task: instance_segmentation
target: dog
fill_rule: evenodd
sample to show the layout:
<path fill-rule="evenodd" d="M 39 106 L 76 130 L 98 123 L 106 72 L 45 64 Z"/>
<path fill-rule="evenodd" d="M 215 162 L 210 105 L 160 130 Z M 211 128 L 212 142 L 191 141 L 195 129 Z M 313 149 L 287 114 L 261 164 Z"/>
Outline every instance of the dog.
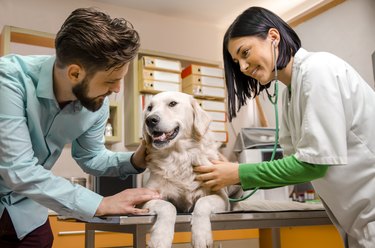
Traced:
<path fill-rule="evenodd" d="M 174 227 L 177 213 L 192 213 L 191 231 L 192 235 L 192 244 L 194 248 L 202 248 L 213 247 L 210 217 L 212 213 L 228 211 L 230 207 L 228 196 L 229 192 L 236 195 L 241 194 L 240 185 L 231 190 L 223 189 L 217 192 L 212 192 L 208 189 L 201 187 L 200 183 L 195 180 L 194 166 L 212 166 L 211 160 L 220 160 L 219 148 L 221 144 L 215 142 L 209 131 L 210 117 L 199 105 L 197 101 L 190 95 L 179 92 L 164 92 L 154 95 L 143 113 L 143 137 L 146 143 L 149 178 L 144 187 L 159 191 L 163 199 L 151 200 L 142 207 L 149 209 L 150 213 L 157 215 L 156 220 L 151 230 L 148 246 L 152 248 L 171 248 L 174 234 Z"/>

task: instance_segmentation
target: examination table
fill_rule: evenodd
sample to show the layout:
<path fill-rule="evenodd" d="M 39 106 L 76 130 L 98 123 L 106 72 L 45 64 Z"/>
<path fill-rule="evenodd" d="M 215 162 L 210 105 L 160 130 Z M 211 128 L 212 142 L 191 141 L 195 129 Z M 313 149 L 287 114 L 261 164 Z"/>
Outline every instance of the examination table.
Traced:
<path fill-rule="evenodd" d="M 284 227 L 303 226 L 328 225 L 332 224 L 321 204 L 311 204 L 292 202 L 274 202 L 266 200 L 260 201 L 259 200 L 253 201 L 249 200 L 244 202 L 232 203 L 232 212 L 215 213 L 211 215 L 212 230 L 260 229 L 271 229 L 272 235 L 272 248 L 280 248 L 280 235 L 279 228 Z M 133 247 L 142 248 L 146 248 L 146 234 L 149 233 L 156 217 L 155 215 L 145 215 L 141 216 L 117 216 L 95 217 L 91 219 L 85 220 L 85 248 L 95 247 L 95 231 L 103 231 L 129 233 L 133 235 Z M 176 219 L 175 232 L 186 232 L 191 230 L 190 222 L 191 220 L 191 214 L 178 214 Z M 59 220 L 69 219 L 60 215 Z"/>

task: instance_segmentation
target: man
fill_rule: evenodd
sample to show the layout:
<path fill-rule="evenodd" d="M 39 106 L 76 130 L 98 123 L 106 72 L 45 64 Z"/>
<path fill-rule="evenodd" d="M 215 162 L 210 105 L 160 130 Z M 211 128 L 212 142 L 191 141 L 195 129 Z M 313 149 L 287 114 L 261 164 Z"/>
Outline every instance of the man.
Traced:
<path fill-rule="evenodd" d="M 142 172 L 145 167 L 145 147 L 141 144 L 135 152 L 111 152 L 104 147 L 104 128 L 109 115 L 108 94 L 120 92 L 120 83 L 128 71 L 129 62 L 134 58 L 140 45 L 138 34 L 127 20 L 116 18 L 112 19 L 106 14 L 91 8 L 85 9 L 81 8 L 72 12 L 57 34 L 55 44 L 57 56 L 26 56 L 10 55 L 0 58 L 0 239 L 0 247 L 52 247 L 53 237 L 48 220 L 47 208 L 51 209 L 61 214 L 82 219 L 109 214 L 135 214 L 147 211 L 135 208 L 137 204 L 159 197 L 158 193 L 147 189 L 129 189 L 109 197 L 103 197 L 81 186 L 72 184 L 64 178 L 54 176 L 50 170 L 58 158 L 65 144 L 72 143 L 72 156 L 84 171 L 96 176 L 106 175 L 124 178 L 128 175 Z"/>

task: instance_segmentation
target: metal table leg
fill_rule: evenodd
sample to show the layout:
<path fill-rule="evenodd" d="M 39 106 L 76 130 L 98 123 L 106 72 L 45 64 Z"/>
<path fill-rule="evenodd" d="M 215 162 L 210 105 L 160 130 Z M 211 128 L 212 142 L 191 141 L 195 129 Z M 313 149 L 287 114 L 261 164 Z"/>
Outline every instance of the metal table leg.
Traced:
<path fill-rule="evenodd" d="M 281 248 L 280 235 L 280 228 L 273 228 L 271 229 L 272 237 L 272 248 Z"/>
<path fill-rule="evenodd" d="M 136 229 L 134 233 L 133 234 L 133 247 L 136 248 L 146 248 L 147 246 L 146 241 L 147 227 L 143 225 L 136 225 Z"/>
<path fill-rule="evenodd" d="M 85 248 L 94 248 L 95 246 L 95 230 L 90 228 L 90 225 L 87 223 L 86 222 L 85 229 Z"/>

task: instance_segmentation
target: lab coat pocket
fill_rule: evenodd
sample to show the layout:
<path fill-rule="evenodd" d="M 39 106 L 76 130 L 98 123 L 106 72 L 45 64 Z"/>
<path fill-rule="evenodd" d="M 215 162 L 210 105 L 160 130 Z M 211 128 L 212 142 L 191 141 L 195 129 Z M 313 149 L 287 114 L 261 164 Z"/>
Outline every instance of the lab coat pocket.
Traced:
<path fill-rule="evenodd" d="M 375 222 L 371 222 L 367 224 L 367 225 L 364 229 L 364 237 L 366 241 L 366 244 L 371 246 L 367 246 L 365 247 L 370 247 L 375 244 Z"/>

